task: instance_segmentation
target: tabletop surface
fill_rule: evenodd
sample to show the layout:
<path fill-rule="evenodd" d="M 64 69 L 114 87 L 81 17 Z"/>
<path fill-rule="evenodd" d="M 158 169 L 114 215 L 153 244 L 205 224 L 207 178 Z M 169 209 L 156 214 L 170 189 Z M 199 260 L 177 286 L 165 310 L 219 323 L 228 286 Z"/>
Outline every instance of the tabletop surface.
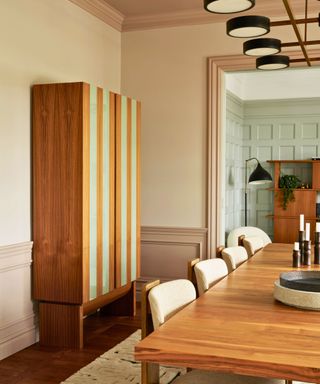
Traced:
<path fill-rule="evenodd" d="M 203 295 L 187 306 L 137 345 L 135 349 L 136 360 L 179 366 L 268 377 L 314 382 L 320 382 L 320 313 L 316 311 L 302 310 L 282 304 L 273 298 L 273 283 L 278 279 L 281 272 L 292 270 L 292 245 L 271 243 Z M 318 265 L 309 267 L 303 267 L 298 270 L 320 269 Z"/>

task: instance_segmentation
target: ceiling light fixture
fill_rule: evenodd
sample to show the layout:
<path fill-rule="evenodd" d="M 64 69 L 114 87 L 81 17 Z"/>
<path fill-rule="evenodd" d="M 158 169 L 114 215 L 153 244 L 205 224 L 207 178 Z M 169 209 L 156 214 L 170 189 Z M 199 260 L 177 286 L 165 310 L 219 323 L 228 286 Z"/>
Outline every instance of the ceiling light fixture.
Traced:
<path fill-rule="evenodd" d="M 261 38 L 259 39 L 254 39 L 244 42 L 243 47 L 243 52 L 245 55 L 252 56 L 264 56 L 279 53 L 281 50 L 281 42 L 279 39 L 271 38 Z"/>
<path fill-rule="evenodd" d="M 245 11 L 252 8 L 255 4 L 255 0 L 204 0 L 204 8 L 208 11 L 212 13 L 218 13 L 222 14 L 235 13 Z"/>
<path fill-rule="evenodd" d="M 290 60 L 288 56 L 282 55 L 268 55 L 270 56 L 266 56 L 258 57 L 256 60 L 256 68 L 262 70 L 274 70 L 283 69 L 289 67 L 290 63 Z"/>
<path fill-rule="evenodd" d="M 229 36 L 241 38 L 248 37 L 256 37 L 261 36 L 267 34 L 270 30 L 270 18 L 263 16 L 258 16 L 250 15 L 248 16 L 243 16 L 234 18 L 227 21 L 227 33 Z"/>

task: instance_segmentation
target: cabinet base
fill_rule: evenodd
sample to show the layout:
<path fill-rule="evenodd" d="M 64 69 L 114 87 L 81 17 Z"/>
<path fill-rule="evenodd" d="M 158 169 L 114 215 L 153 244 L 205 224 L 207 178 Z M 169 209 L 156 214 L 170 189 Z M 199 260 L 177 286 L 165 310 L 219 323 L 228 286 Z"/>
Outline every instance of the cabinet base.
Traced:
<path fill-rule="evenodd" d="M 40 302 L 39 307 L 39 322 L 40 344 L 44 346 L 55 346 L 79 349 L 83 348 L 83 316 L 94 312 L 100 308 L 101 312 L 106 314 L 120 316 L 131 316 L 135 315 L 136 305 L 136 284 L 133 282 L 126 285 L 96 299 L 82 305 L 65 304 L 57 303 Z"/>

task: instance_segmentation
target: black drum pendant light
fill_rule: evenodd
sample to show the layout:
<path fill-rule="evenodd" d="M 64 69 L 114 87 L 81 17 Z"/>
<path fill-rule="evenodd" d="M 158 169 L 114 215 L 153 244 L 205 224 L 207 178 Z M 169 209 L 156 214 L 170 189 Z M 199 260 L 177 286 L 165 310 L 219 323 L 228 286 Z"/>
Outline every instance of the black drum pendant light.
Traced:
<path fill-rule="evenodd" d="M 270 30 L 270 18 L 263 16 L 258 16 L 250 15 L 248 16 L 242 16 L 231 19 L 227 21 L 227 33 L 229 36 L 242 38 L 247 37 L 256 37 L 261 36 L 267 34 Z"/>
<path fill-rule="evenodd" d="M 224 14 L 241 12 L 247 10 L 251 8 L 255 5 L 255 0 L 204 0 L 204 8 L 208 11 L 214 13 L 219 13 Z"/>
<path fill-rule="evenodd" d="M 256 60 L 256 67 L 257 69 L 266 70 L 272 70 L 283 69 L 289 67 L 290 60 L 288 56 L 280 55 L 268 55 L 270 56 L 266 56 L 258 57 Z"/>
<path fill-rule="evenodd" d="M 261 38 L 259 39 L 254 39 L 244 42 L 243 47 L 243 52 L 245 55 L 252 56 L 263 56 L 280 53 L 281 49 L 281 42 L 279 39 L 271 38 Z"/>

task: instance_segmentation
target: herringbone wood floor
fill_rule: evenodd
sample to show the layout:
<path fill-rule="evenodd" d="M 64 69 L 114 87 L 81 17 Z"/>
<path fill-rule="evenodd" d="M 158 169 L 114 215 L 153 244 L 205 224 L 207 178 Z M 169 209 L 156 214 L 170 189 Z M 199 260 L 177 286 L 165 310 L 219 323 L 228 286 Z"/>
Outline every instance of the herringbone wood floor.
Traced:
<path fill-rule="evenodd" d="M 75 350 L 56 348 L 48 348 L 42 347 L 36 344 L 5 359 L 0 362 L 0 384 L 58 384 L 103 353 L 123 340 L 140 327 L 140 316 L 131 317 L 114 317 L 101 314 L 95 314 L 85 319 L 84 324 L 85 329 L 84 333 L 85 343 L 83 350 Z"/>

